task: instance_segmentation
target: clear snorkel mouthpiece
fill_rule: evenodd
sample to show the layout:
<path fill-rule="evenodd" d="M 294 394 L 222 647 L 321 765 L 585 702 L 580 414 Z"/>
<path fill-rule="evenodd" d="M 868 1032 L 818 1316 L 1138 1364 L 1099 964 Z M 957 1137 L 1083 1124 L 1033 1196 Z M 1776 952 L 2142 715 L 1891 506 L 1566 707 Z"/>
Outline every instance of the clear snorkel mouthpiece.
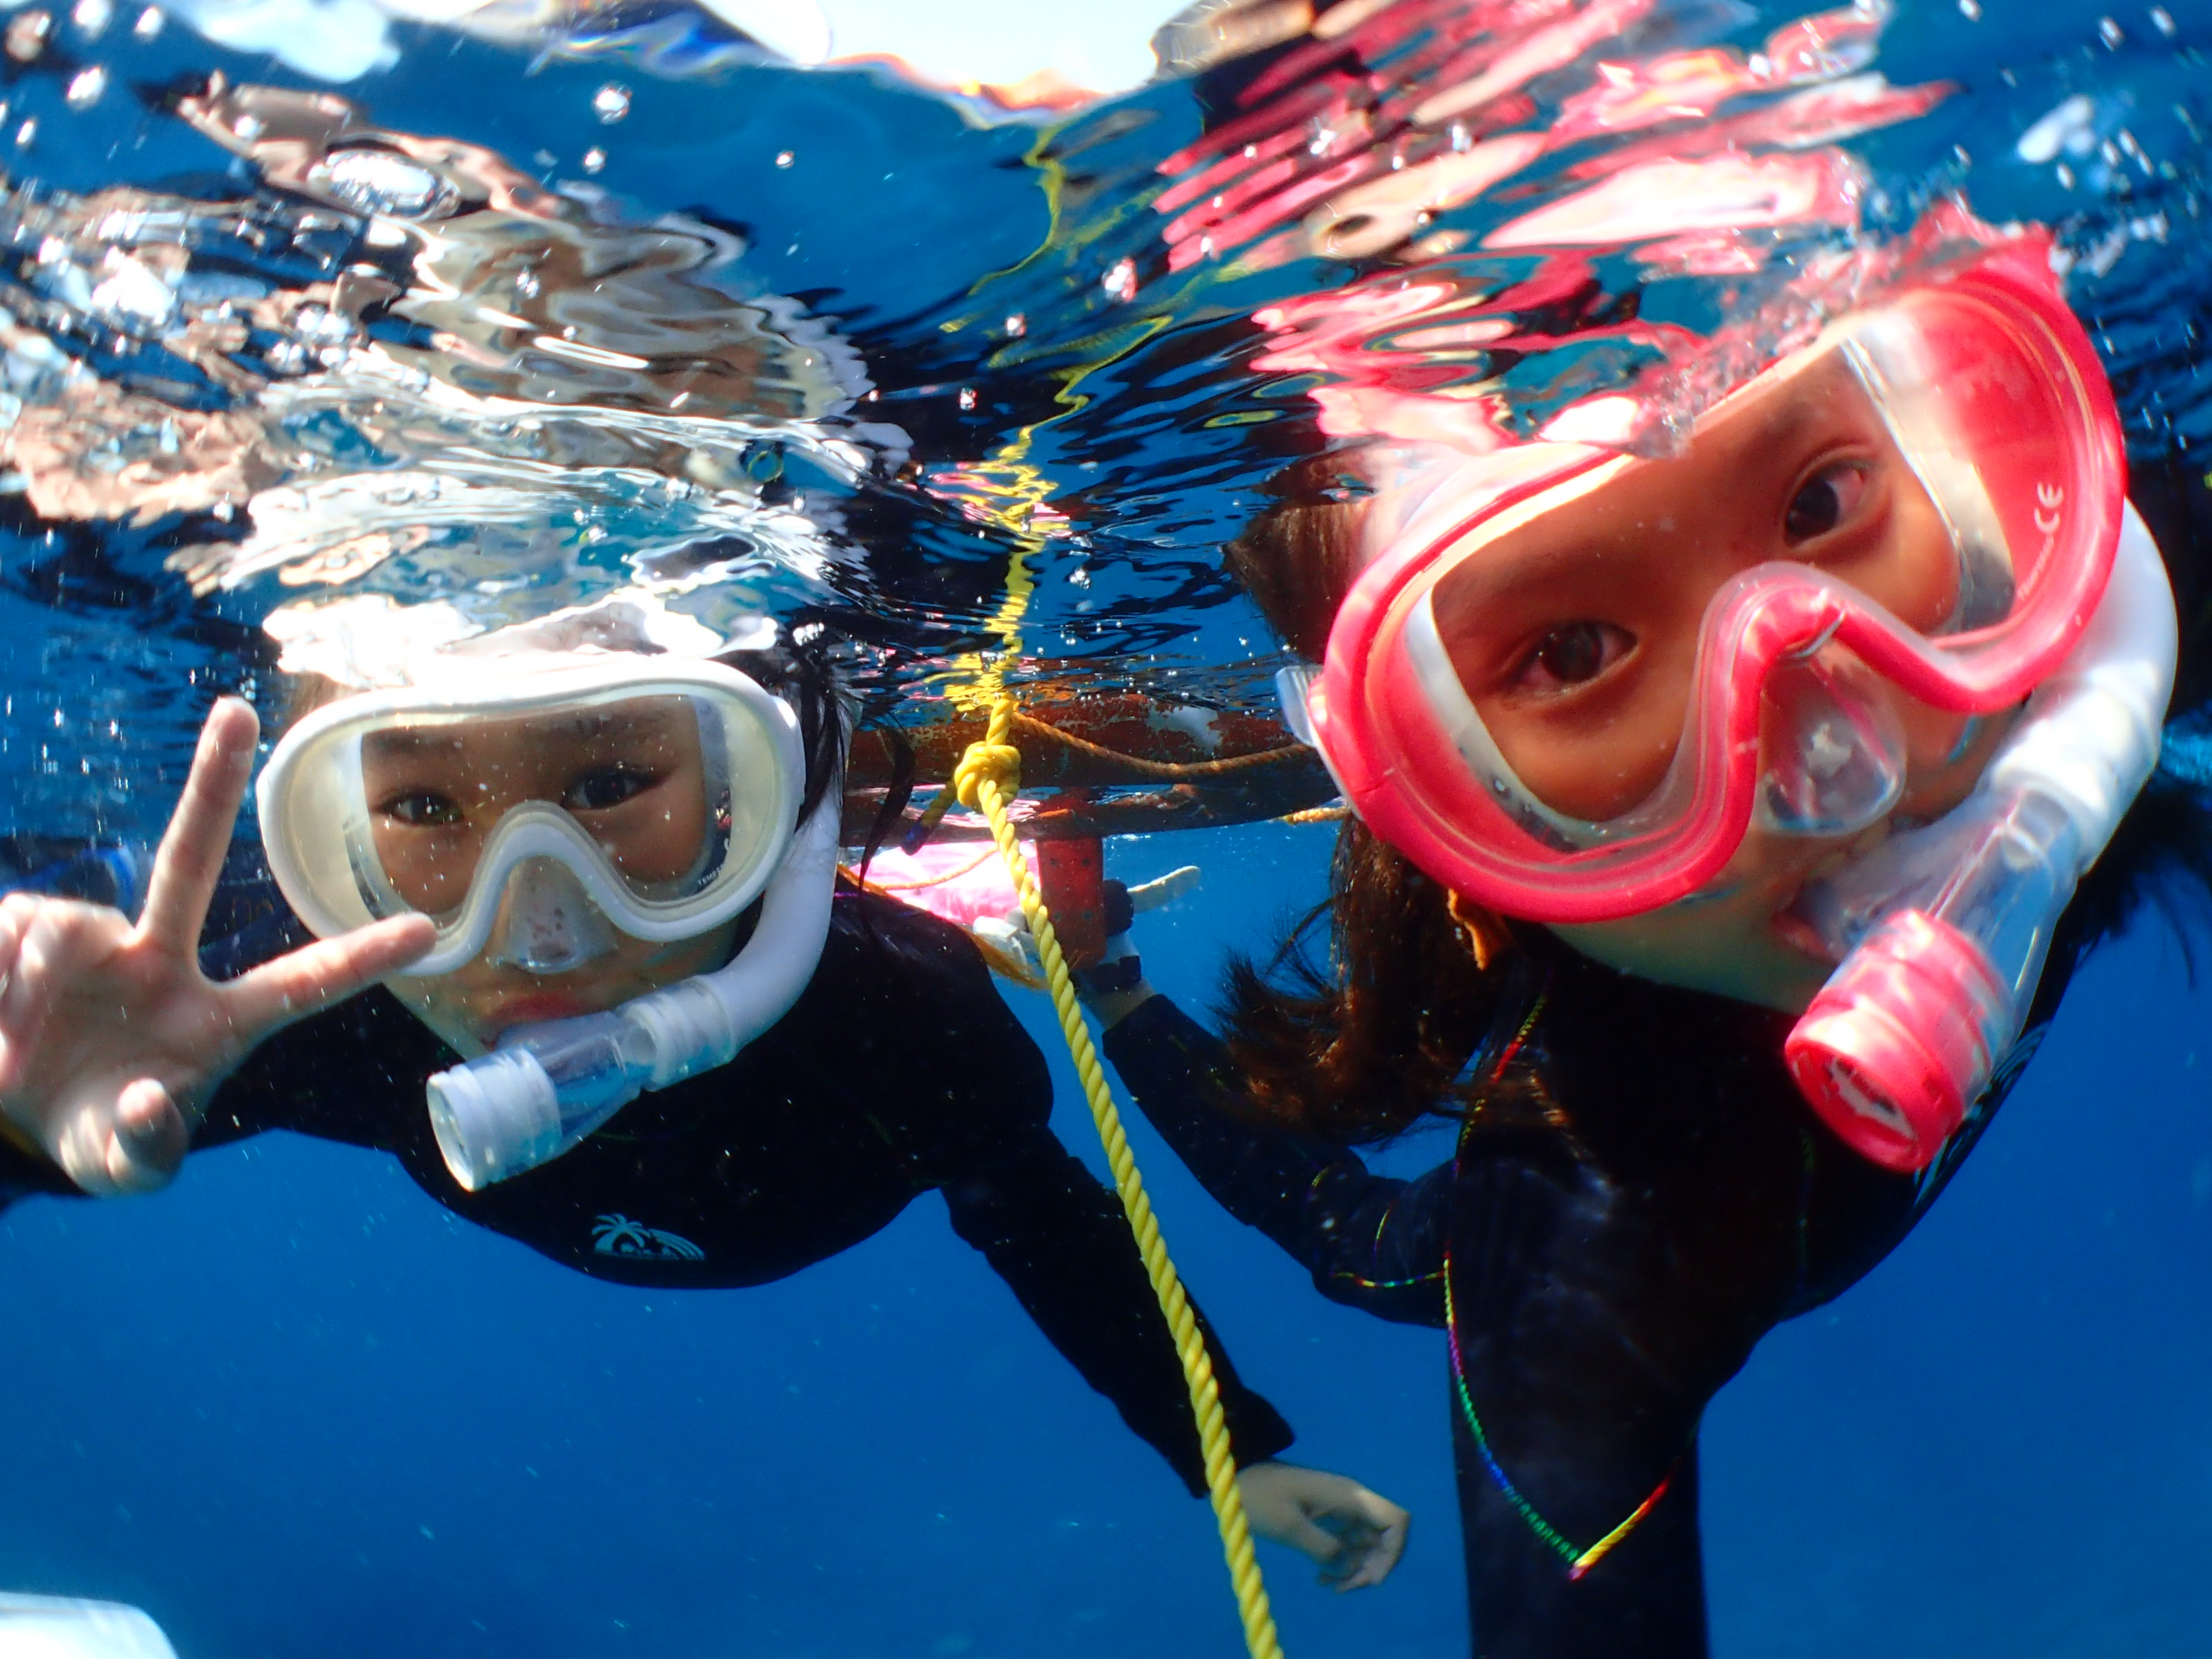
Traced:
<path fill-rule="evenodd" d="M 449 1171 L 465 1190 L 474 1191 L 546 1162 L 588 1135 L 647 1086 L 654 1059 L 638 1027 L 619 1010 L 515 1029 L 493 1053 L 430 1077 L 425 1088 L 434 1132 Z"/>
<path fill-rule="evenodd" d="M 1924 1169 L 1958 1128 L 2024 1029 L 2057 920 L 2157 762 L 2161 722 L 2172 684 L 2177 637 L 2172 598 L 2156 547 L 2130 507 L 2107 592 L 2064 665 L 2041 687 L 1970 799 L 1935 823 L 1899 836 L 1806 894 L 1798 907 L 1843 959 L 1791 1034 L 1784 1053 L 1807 1099 L 1845 1141 L 1875 1163 L 1905 1172 Z"/>
<path fill-rule="evenodd" d="M 796 836 L 766 890 L 754 932 L 728 965 L 599 1013 L 517 1027 L 502 1036 L 495 1051 L 431 1077 L 425 1088 L 434 1130 L 448 1170 L 463 1189 L 475 1192 L 567 1152 L 643 1091 L 660 1089 L 723 1065 L 784 1016 L 812 978 L 826 940 L 834 893 L 842 793 L 834 782 Z"/>

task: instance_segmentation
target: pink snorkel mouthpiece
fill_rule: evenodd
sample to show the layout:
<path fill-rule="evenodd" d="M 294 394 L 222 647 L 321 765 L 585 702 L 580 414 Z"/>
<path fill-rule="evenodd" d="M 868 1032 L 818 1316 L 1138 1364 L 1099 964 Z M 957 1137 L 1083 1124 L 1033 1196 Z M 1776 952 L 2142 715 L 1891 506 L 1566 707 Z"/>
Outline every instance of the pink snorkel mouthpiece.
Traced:
<path fill-rule="evenodd" d="M 1785 1058 L 1805 1097 L 1838 1135 L 1873 1162 L 1903 1172 L 1925 1169 L 1959 1127 L 2025 1027 L 2057 921 L 2157 762 L 2161 720 L 2172 684 L 2177 636 L 2172 597 L 2158 551 L 2133 509 L 2127 509 L 2112 579 L 2096 613 L 2064 665 L 2040 687 L 1969 799 L 1935 823 L 1899 835 L 1803 896 L 1797 908 L 1844 957 L 1785 1042 Z"/>
<path fill-rule="evenodd" d="M 1872 1162 L 1900 1172 L 1921 1170 L 1958 1127 L 2014 1036 L 2010 999 L 1980 948 L 1957 929 L 1916 908 L 1891 916 L 1856 949 L 1819 994 L 1786 1042 L 1785 1057 L 1804 1097 L 1842 1139 Z"/>

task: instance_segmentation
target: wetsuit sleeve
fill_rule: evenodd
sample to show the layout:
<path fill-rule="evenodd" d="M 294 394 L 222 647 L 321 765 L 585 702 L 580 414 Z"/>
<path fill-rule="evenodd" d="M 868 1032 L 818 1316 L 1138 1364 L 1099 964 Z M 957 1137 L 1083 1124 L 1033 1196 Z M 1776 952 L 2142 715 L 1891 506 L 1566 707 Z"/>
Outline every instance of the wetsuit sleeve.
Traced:
<path fill-rule="evenodd" d="M 972 943 L 949 926 L 902 908 L 881 913 L 874 928 L 880 971 L 896 982 L 906 1089 L 873 1114 L 878 1130 L 902 1149 L 919 1180 L 942 1190 L 956 1233 L 984 1255 L 1045 1336 L 1198 1494 L 1206 1491 L 1200 1443 L 1180 1361 L 1118 1200 L 1051 1131 L 1051 1079 L 1043 1057 L 1001 1000 Z M 1269 1403 L 1246 1386 L 1200 1314 L 1236 1462 L 1240 1467 L 1275 1455 L 1292 1443 L 1291 1430 Z"/>
<path fill-rule="evenodd" d="M 1211 1194 L 1239 1220 L 1261 1231 L 1307 1268 L 1324 1296 L 1398 1322 L 1443 1325 L 1445 1316 L 1443 1271 L 1453 1172 L 1448 1164 L 1410 1182 L 1374 1175 L 1352 1153 L 1246 1122 L 1218 1103 L 1233 1089 L 1234 1068 L 1225 1046 L 1164 997 L 1155 994 L 1106 1034 L 1104 1048 L 1141 1109 Z"/>
<path fill-rule="evenodd" d="M 1161 1453 L 1195 1496 L 1206 1491 L 1200 1449 L 1179 1358 L 1117 1199 L 1048 1131 L 1041 1127 L 1014 1158 L 988 1171 L 946 1182 L 944 1190 L 956 1232 L 984 1254 L 1043 1333 L 1096 1390 L 1112 1401 L 1127 1426 Z M 1266 1400 L 1243 1384 L 1201 1311 L 1198 1319 L 1212 1361 L 1235 1461 L 1240 1468 L 1281 1453 L 1294 1439 L 1288 1425 Z"/>
<path fill-rule="evenodd" d="M 276 1128 L 377 1150 L 398 1151 L 398 1126 L 421 1113 L 422 1080 L 450 1060 L 442 1046 L 381 988 L 373 988 L 348 1001 L 281 1031 L 258 1046 L 212 1094 L 191 1144 L 197 1152 Z"/>

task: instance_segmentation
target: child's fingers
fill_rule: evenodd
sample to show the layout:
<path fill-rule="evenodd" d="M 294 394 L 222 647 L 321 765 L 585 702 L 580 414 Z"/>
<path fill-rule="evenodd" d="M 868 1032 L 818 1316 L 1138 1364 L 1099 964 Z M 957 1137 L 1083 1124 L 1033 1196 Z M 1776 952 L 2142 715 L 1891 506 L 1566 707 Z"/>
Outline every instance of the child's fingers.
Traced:
<path fill-rule="evenodd" d="M 251 1043 L 281 1026 L 350 996 L 424 954 L 434 942 L 434 927 L 426 916 L 412 915 L 391 919 L 298 950 L 249 972 L 222 988 L 227 1010 L 242 1041 Z"/>
<path fill-rule="evenodd" d="M 195 951 L 202 922 L 229 847 L 231 831 L 251 773 L 259 722 L 249 705 L 236 697 L 219 700 L 206 720 L 183 793 L 155 856 L 138 933 L 164 955 L 180 956 Z"/>
<path fill-rule="evenodd" d="M 1273 1529 L 1273 1540 L 1297 1549 L 1323 1567 L 1325 1577 L 1328 1567 L 1341 1554 L 1342 1544 L 1337 1537 L 1303 1516 L 1285 1517 Z"/>
<path fill-rule="evenodd" d="M 149 1191 L 167 1183 L 180 1165 L 188 1146 L 188 1128 L 165 1085 L 149 1077 L 125 1085 L 116 1095 L 102 1098 L 96 1094 L 75 1103 L 51 1128 L 48 1150 L 55 1163 L 82 1191 L 94 1197 Z"/>
<path fill-rule="evenodd" d="M 1346 1537 L 1348 1570 L 1332 1579 L 1339 1592 L 1377 1585 L 1390 1575 L 1402 1555 L 1408 1536 L 1411 1517 L 1407 1511 L 1374 1493 L 1364 1493 L 1358 1505 L 1364 1517 L 1358 1535 Z"/>
<path fill-rule="evenodd" d="M 4 956 L 0 961 L 0 1092 L 21 1087 L 45 1027 L 57 982 L 66 975 L 71 906 L 31 899 L 20 905 L 15 895 L 0 906 L 0 929 L 4 929 Z"/>
<path fill-rule="evenodd" d="M 184 1115 L 166 1088 L 154 1079 L 142 1079 L 127 1085 L 118 1098 L 115 1117 L 106 1151 L 106 1173 L 115 1192 L 145 1192 L 166 1184 L 179 1169 L 189 1146 L 189 1132 Z"/>

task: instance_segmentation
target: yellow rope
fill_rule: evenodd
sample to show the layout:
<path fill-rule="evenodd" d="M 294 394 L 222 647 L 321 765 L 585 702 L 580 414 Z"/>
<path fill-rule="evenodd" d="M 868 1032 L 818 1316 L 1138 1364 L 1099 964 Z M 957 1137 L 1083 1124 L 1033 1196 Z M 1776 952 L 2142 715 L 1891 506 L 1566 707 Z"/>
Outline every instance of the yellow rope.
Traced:
<path fill-rule="evenodd" d="M 1037 949 L 1060 1026 L 1113 1172 L 1115 1184 L 1161 1309 L 1173 1334 L 1199 1430 L 1208 1487 L 1251 1659 L 1282 1659 L 1278 1635 L 1238 1492 L 1229 1438 L 1208 1351 L 1152 1212 L 1040 891 L 1018 847 L 1006 803 L 1018 790 L 1019 751 L 1009 740 L 1014 716 L 1013 700 L 1003 696 L 993 708 L 986 736 L 966 751 L 954 775 L 960 804 L 984 812 L 1009 872 Z"/>
<path fill-rule="evenodd" d="M 1000 640 L 996 653 L 975 653 L 952 665 L 945 695 L 957 708 L 989 708 L 986 734 L 966 750 L 948 786 L 923 813 L 932 827 L 955 799 L 985 814 L 1030 929 L 1060 1026 L 1115 1178 L 1115 1188 L 1178 1354 L 1199 1432 L 1206 1482 L 1251 1659 L 1282 1659 L 1281 1649 L 1237 1486 L 1230 1440 L 1209 1354 L 1151 1207 L 1042 896 L 1017 842 L 1007 804 L 1019 791 L 1020 750 L 1011 741 L 1016 702 L 1005 685 L 1005 665 L 1021 659 L 1026 608 L 1036 586 L 1027 556 L 1043 544 L 1031 526 L 1036 507 L 1051 495 L 1053 482 L 1027 459 L 1035 428 L 1027 427 L 993 461 L 969 471 L 985 489 L 988 516 L 1017 537 L 999 610 L 987 625 Z M 1065 406 L 1079 406 L 1075 389 L 1089 368 L 1076 370 L 1054 398 Z"/>

